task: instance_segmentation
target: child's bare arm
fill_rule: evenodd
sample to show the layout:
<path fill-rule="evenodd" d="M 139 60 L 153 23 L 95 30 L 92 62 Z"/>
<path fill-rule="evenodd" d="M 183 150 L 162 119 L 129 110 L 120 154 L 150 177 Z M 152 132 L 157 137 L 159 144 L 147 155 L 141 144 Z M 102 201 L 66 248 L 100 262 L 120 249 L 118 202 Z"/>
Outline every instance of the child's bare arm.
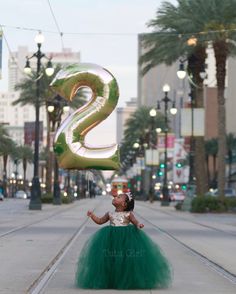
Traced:
<path fill-rule="evenodd" d="M 143 224 L 138 222 L 138 221 L 134 216 L 132 212 L 130 212 L 130 217 L 129 217 L 131 222 L 138 228 L 142 228 L 145 226 Z"/>
<path fill-rule="evenodd" d="M 92 211 L 88 211 L 87 213 L 87 217 L 88 216 L 96 223 L 100 225 L 105 223 L 109 220 L 109 216 L 108 212 L 103 216 L 101 217 L 97 217 L 95 214 L 94 215 Z"/>

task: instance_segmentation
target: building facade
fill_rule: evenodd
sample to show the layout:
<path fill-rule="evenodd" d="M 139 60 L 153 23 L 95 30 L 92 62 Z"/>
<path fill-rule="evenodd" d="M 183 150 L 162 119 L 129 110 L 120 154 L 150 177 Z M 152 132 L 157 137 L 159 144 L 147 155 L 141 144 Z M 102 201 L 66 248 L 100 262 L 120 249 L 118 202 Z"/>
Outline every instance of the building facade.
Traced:
<path fill-rule="evenodd" d="M 171 90 L 168 98 L 175 99 L 178 110 L 182 108 L 188 101 L 189 91 L 189 87 L 187 79 L 181 80 L 177 79 L 177 71 L 179 67 L 179 61 L 178 61 L 170 66 L 163 64 L 158 65 L 152 69 L 142 77 L 140 65 L 138 69 L 138 105 L 156 106 L 156 101 L 163 98 L 162 86 L 167 82 L 170 86 Z M 218 123 L 217 116 L 217 87 L 216 74 L 215 59 L 213 50 L 210 46 L 207 48 L 206 69 L 207 76 L 204 82 L 204 93 L 205 115 L 208 122 L 205 123 L 205 134 L 207 139 L 217 136 Z M 234 111 L 236 108 L 236 100 L 235 96 L 236 90 L 236 84 L 234 78 L 236 74 L 236 59 L 231 57 L 227 61 L 227 73 L 225 83 L 226 128 L 228 133 L 234 133 L 236 136 L 236 121 L 234 118 Z M 178 112 L 176 117 L 171 119 L 171 126 L 173 131 L 178 137 L 180 134 L 180 120 Z M 138 58 L 145 52 L 142 43 L 143 34 L 140 34 L 138 38 Z"/>
<path fill-rule="evenodd" d="M 117 125 L 116 123 L 117 128 L 116 135 L 117 139 L 117 143 L 120 144 L 122 141 L 124 134 L 125 129 L 125 125 L 130 116 L 134 113 L 137 108 L 137 98 L 131 98 L 131 100 L 127 102 L 126 101 L 126 106 L 124 107 L 117 108 L 116 113 L 117 111 Z"/>

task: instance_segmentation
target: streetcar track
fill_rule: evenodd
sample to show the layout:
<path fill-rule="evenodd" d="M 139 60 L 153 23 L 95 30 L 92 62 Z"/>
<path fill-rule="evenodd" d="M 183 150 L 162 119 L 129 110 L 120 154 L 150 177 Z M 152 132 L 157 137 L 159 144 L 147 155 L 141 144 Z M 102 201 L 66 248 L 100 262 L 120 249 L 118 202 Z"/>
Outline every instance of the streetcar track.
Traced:
<path fill-rule="evenodd" d="M 223 277 L 230 281 L 231 283 L 236 284 L 236 275 L 233 273 L 224 268 L 220 265 L 208 258 L 204 255 L 196 250 L 192 248 L 177 238 L 166 230 L 163 229 L 158 226 L 141 215 L 141 214 L 136 212 L 137 215 L 151 225 L 159 232 L 166 236 L 189 251 L 190 253 L 196 257 L 204 264 L 212 270 Z"/>
<path fill-rule="evenodd" d="M 52 278 L 56 271 L 60 263 L 69 250 L 77 239 L 81 234 L 86 226 L 87 223 L 90 218 L 86 217 L 78 229 L 74 232 L 72 236 L 58 252 L 56 255 L 44 269 L 39 275 L 31 284 L 28 288 L 26 292 L 28 294 L 38 294 L 42 292 L 46 287 L 49 282 Z M 92 211 L 94 212 L 101 204 L 101 200 L 94 208 Z"/>
<path fill-rule="evenodd" d="M 49 219 L 54 217 L 55 216 L 63 213 L 66 212 L 66 211 L 71 209 L 73 207 L 68 207 L 58 212 L 54 213 L 53 214 L 36 221 L 32 222 L 29 223 L 12 229 L 8 231 L 1 234 L 0 233 L 0 238 L 2 238 L 11 234 L 22 230 L 26 228 L 28 228 L 34 225 L 45 221 Z M 82 203 L 81 205 L 83 205 Z"/>
<path fill-rule="evenodd" d="M 50 262 L 38 276 L 31 284 L 28 288 L 26 293 L 31 294 L 37 294 L 44 293 L 41 291 L 45 290 L 48 284 L 53 277 L 55 273 L 61 262 L 74 243 L 84 230 L 89 219 L 90 218 L 86 217 L 79 228 L 75 231 L 71 237 L 58 252 L 55 256 Z M 236 285 L 236 275 L 235 275 L 197 251 L 178 239 L 166 230 L 162 229 L 144 217 L 139 213 L 135 213 L 141 218 L 151 225 L 156 230 L 173 241 L 174 241 L 179 245 L 186 249 L 206 266 L 212 270 L 232 283 Z M 94 207 L 93 212 L 102 204 L 102 200 Z M 152 209 L 151 208 L 144 206 L 148 209 Z"/>
<path fill-rule="evenodd" d="M 229 235 L 236 236 L 236 233 L 232 232 L 230 232 L 220 229 L 216 228 L 213 226 L 208 225 L 200 223 L 199 222 L 190 220 L 180 216 L 177 216 L 171 213 L 166 211 L 162 211 L 162 210 L 157 208 L 149 207 L 145 204 L 141 206 L 143 206 L 151 210 L 160 212 L 169 216 L 175 217 L 189 223 L 195 224 L 200 226 L 214 230 L 218 232 L 220 232 Z"/>
<path fill-rule="evenodd" d="M 33 282 L 28 289 L 26 293 L 33 294 L 37 294 L 41 292 L 47 285 L 48 284 L 60 263 L 63 258 L 72 246 L 76 240 L 83 231 L 89 218 L 87 217 L 83 222 L 82 224 L 76 231 L 72 236 L 60 250 L 47 266 L 41 273 Z"/>

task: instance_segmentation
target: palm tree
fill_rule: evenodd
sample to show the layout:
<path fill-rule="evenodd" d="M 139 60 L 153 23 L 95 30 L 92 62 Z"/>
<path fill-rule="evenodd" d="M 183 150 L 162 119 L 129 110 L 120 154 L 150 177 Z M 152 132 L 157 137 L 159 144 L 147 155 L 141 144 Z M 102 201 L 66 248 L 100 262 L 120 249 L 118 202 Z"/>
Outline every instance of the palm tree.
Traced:
<path fill-rule="evenodd" d="M 205 52 L 205 48 L 201 43 L 194 47 L 187 46 L 187 41 L 190 37 L 185 35 L 190 26 L 183 26 L 183 17 L 178 8 L 176 8 L 172 3 L 164 2 L 161 8 L 157 12 L 157 17 L 149 22 L 149 26 L 154 28 L 156 32 L 149 34 L 143 35 L 143 42 L 146 52 L 140 57 L 140 62 L 143 66 L 143 74 L 147 73 L 152 68 L 159 64 L 164 63 L 169 65 L 181 58 L 186 57 L 188 61 L 188 71 L 192 81 L 191 87 L 192 89 L 192 93 L 195 103 L 195 107 L 203 107 L 203 81 L 200 77 L 200 73 L 205 63 L 206 54 Z M 197 195 L 204 195 L 207 190 L 206 171 L 205 165 L 204 145 L 204 141 L 203 137 L 195 137 L 195 172 L 197 183 Z"/>
<path fill-rule="evenodd" d="M 234 134 L 230 133 L 227 136 L 227 146 L 228 162 L 229 166 L 228 175 L 228 184 L 230 187 L 231 181 L 232 167 L 233 159 L 233 155 L 236 151 L 236 138 Z"/>
<path fill-rule="evenodd" d="M 197 38 L 197 46 L 207 47 L 210 43 L 214 50 L 216 62 L 216 70 L 218 111 L 218 136 L 219 140 L 218 161 L 218 186 L 219 194 L 224 199 L 225 175 L 226 136 L 225 109 L 225 100 L 224 95 L 225 85 L 226 65 L 227 57 L 233 54 L 235 50 L 235 42 L 236 36 L 235 32 L 236 24 L 236 17 L 235 13 L 236 5 L 236 0 L 223 1 L 219 0 L 208 0 L 210 1 L 200 0 L 196 1 L 192 0 L 178 0 L 178 6 L 176 7 L 170 3 L 165 2 L 157 14 L 157 18 L 149 24 L 156 28 L 159 26 L 160 31 L 165 33 L 164 37 L 169 39 L 159 46 L 163 50 L 165 45 L 173 44 L 174 40 L 176 41 L 174 52 L 178 51 L 185 55 L 190 53 L 189 49 L 183 48 L 183 43 L 190 35 L 195 34 Z M 154 37 L 150 37 L 146 44 L 148 46 L 152 45 L 152 48 L 149 52 L 149 56 L 143 58 L 144 63 L 153 57 L 155 52 L 157 56 L 158 44 L 152 41 Z M 152 64 L 148 63 L 146 70 L 151 68 Z M 171 52 L 172 57 L 169 61 L 176 60 Z M 170 46 L 164 50 L 169 52 Z M 192 47 L 192 52 L 196 49 Z M 174 32 L 175 36 L 171 36 Z M 164 58 L 162 61 L 166 61 Z"/>
<path fill-rule="evenodd" d="M 217 178 L 216 162 L 218 150 L 218 139 L 216 138 L 212 138 L 212 139 L 205 141 L 205 146 L 207 166 L 207 171 L 208 177 L 209 187 L 216 188 Z M 209 157 L 212 156 L 213 158 L 213 178 L 211 178 L 209 167 Z"/>
<path fill-rule="evenodd" d="M 32 71 L 31 76 L 24 79 L 18 84 L 16 85 L 15 89 L 20 91 L 20 95 L 18 99 L 13 102 L 13 106 L 19 104 L 22 106 L 27 105 L 35 105 L 36 85 L 35 81 L 37 76 L 36 71 Z M 50 90 L 49 86 L 52 80 L 60 69 L 60 65 L 57 65 L 53 75 L 50 78 L 46 75 L 42 75 L 40 82 L 40 88 L 39 103 L 40 107 L 47 107 L 48 101 L 52 100 L 56 95 Z M 49 157 L 46 164 L 46 190 L 51 192 L 52 172 L 52 162 L 51 157 Z M 46 110 L 47 116 L 47 149 L 50 153 L 50 135 L 49 120 L 48 113 Z"/>
<path fill-rule="evenodd" d="M 184 1 L 179 1 L 182 11 L 185 15 L 186 20 L 185 25 L 191 23 L 195 29 L 198 28 L 197 32 L 201 32 L 201 35 L 205 35 L 204 40 L 198 35 L 199 43 L 205 42 L 206 40 L 211 43 L 214 50 L 216 65 L 217 94 L 218 108 L 218 140 L 219 144 L 218 155 L 218 186 L 219 194 L 224 199 L 225 177 L 225 172 L 226 168 L 225 164 L 226 146 L 226 130 L 225 107 L 225 100 L 224 93 L 225 87 L 226 65 L 227 58 L 235 53 L 235 42 L 236 36 L 235 32 L 236 24 L 236 17 L 235 13 L 236 5 L 236 1 L 232 0 L 225 1 L 215 0 L 207 1 L 201 0 L 197 1 L 191 0 L 186 0 Z M 198 27 L 194 27 L 196 23 Z M 192 13 L 191 17 L 189 13 Z"/>
<path fill-rule="evenodd" d="M 49 86 L 52 80 L 61 68 L 61 64 L 57 64 L 53 75 L 50 78 L 46 75 L 42 75 L 40 85 L 40 93 L 39 102 L 41 107 L 46 107 L 47 121 L 47 144 L 46 151 L 49 155 L 46 162 L 46 192 L 50 193 L 52 188 L 52 155 L 50 149 L 50 121 L 49 114 L 47 110 L 47 107 L 50 103 L 57 95 L 51 90 Z M 20 83 L 16 85 L 16 90 L 20 91 L 20 95 L 19 99 L 15 100 L 13 103 L 13 105 L 19 104 L 23 106 L 28 104 L 35 105 L 36 82 L 35 84 L 36 75 L 36 71 L 32 71 L 31 77 L 23 79 Z M 85 98 L 84 92 L 80 91 L 78 95 L 72 101 L 68 103 L 72 108 L 77 108 L 85 102 Z"/>
<path fill-rule="evenodd" d="M 151 128 L 155 129 L 160 127 L 163 131 L 165 125 L 164 120 L 164 115 L 158 111 L 154 118 L 150 117 L 149 112 L 151 108 L 150 107 L 142 106 L 135 111 L 130 117 L 127 121 L 125 125 L 124 139 L 121 146 L 121 161 L 123 162 L 129 153 L 133 148 L 134 143 L 139 141 L 139 143 L 150 142 L 149 137 Z M 156 132 L 154 132 L 155 137 L 153 141 L 156 141 Z"/>
<path fill-rule="evenodd" d="M 12 141 L 7 132 L 5 128 L 1 125 L 0 126 L 0 158 L 2 155 L 3 159 L 3 184 L 4 196 L 7 197 L 7 166 L 8 156 L 14 154 L 15 149 L 16 145 L 14 141 Z"/>
<path fill-rule="evenodd" d="M 21 146 L 17 147 L 18 158 L 21 162 L 22 160 L 23 168 L 23 174 L 24 186 L 26 183 L 26 178 L 27 164 L 33 162 L 33 152 L 31 147 L 26 145 L 25 146 Z"/>

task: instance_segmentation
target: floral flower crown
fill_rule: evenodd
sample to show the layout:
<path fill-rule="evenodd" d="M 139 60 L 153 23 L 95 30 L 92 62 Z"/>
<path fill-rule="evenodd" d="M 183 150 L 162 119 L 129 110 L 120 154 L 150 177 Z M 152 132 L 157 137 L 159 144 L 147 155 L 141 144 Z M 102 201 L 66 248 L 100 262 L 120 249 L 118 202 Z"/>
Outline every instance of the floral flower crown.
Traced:
<path fill-rule="evenodd" d="M 133 198 L 133 196 L 131 192 L 126 192 L 128 193 L 124 193 L 128 196 L 129 201 L 131 201 Z"/>

